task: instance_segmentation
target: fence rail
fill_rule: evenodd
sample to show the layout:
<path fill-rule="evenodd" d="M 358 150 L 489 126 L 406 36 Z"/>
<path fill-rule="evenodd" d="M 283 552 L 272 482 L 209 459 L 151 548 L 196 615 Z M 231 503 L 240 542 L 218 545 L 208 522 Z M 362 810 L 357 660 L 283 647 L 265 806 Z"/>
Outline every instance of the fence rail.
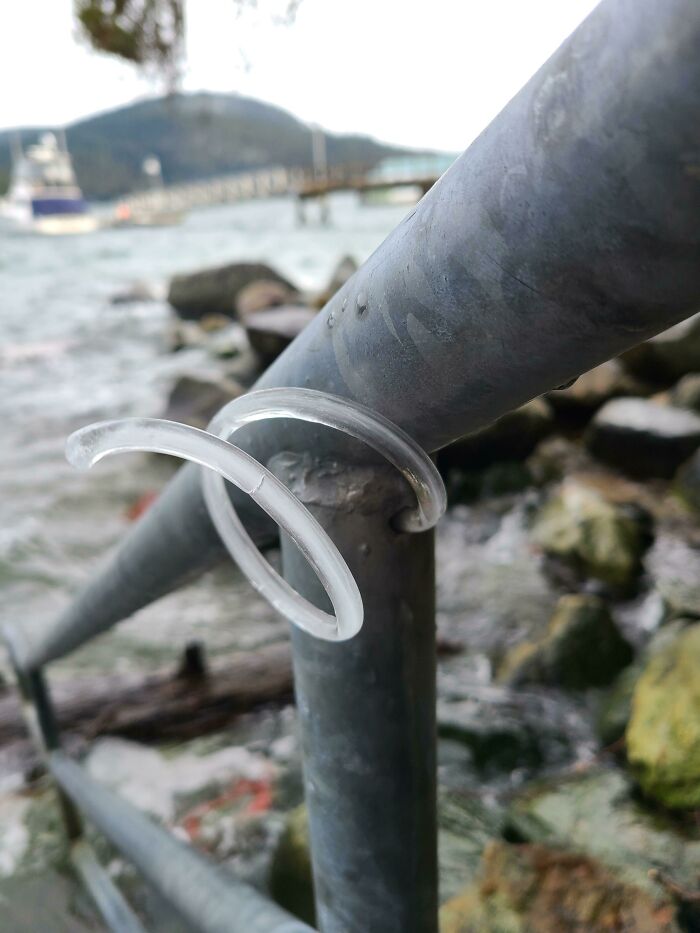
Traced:
<path fill-rule="evenodd" d="M 690 315 L 700 306 L 700 147 L 700 7 L 695 0 L 604 0 L 460 158 L 261 379 L 256 387 L 306 386 L 358 401 L 389 418 L 431 452 Z M 355 641 L 323 647 L 301 632 L 292 637 L 301 707 L 315 880 L 321 930 L 328 933 L 435 933 L 434 612 L 419 596 L 433 587 L 430 539 L 396 533 L 380 503 L 358 524 L 341 503 L 314 498 L 316 516 L 344 550 L 366 600 L 365 626 Z M 7 626 L 5 635 L 28 698 L 37 701 L 30 684 L 43 667 L 208 568 L 223 552 L 202 497 L 198 469 L 187 465 L 125 539 L 113 558 L 59 619 L 43 625 Z M 248 426 L 235 442 L 265 464 L 281 453 L 340 465 L 351 487 L 356 469 L 382 470 L 363 446 L 321 427 L 282 421 Z M 276 530 L 246 497 L 233 490 L 231 496 L 248 530 L 259 543 L 274 539 Z M 320 603 L 323 599 L 284 541 L 285 575 Z M 357 881 L 358 861 L 340 856 L 358 846 L 374 882 L 368 892 Z M 388 574 L 363 556 L 360 542 L 377 539 Z M 60 781 L 69 765 L 52 751 L 49 765 Z M 328 748 L 348 754 L 348 769 L 333 768 Z M 375 757 L 389 748 L 386 767 Z M 401 800 L 401 820 L 390 805 Z M 363 716 L 352 715 L 361 696 Z M 393 716 L 382 715 L 391 697 Z M 415 627 L 404 626 L 407 610 Z"/>

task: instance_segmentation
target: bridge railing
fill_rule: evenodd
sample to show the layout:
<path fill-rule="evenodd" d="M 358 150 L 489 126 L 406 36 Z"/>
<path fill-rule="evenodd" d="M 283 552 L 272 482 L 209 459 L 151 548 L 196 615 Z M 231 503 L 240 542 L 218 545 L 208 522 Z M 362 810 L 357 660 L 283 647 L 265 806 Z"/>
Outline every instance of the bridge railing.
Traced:
<path fill-rule="evenodd" d="M 700 153 L 700 6 L 693 0 L 604 0 L 459 159 L 269 370 L 256 387 L 307 386 L 352 399 L 384 415 L 431 452 L 690 315 L 700 306 L 700 183 L 687 168 L 689 153 Z M 358 583 L 365 606 L 365 626 L 351 642 L 329 645 L 295 629 L 292 638 L 319 928 L 327 933 L 435 933 L 437 926 L 435 767 L 434 571 L 431 534 L 401 534 L 391 523 L 406 489 L 360 444 L 325 428 L 284 421 L 250 425 L 236 435 L 236 443 L 296 487 L 300 468 L 306 481 L 299 493 L 342 551 Z M 65 793 L 69 830 L 80 839 L 79 807 L 172 897 L 178 884 L 167 856 L 145 866 L 141 823 L 132 814 L 119 832 L 108 817 L 112 803 L 59 751 L 42 668 L 210 567 L 224 553 L 202 496 L 198 467 L 186 466 L 126 537 L 116 554 L 57 621 L 6 626 L 5 636 L 52 773 Z M 255 925 L 228 899 L 223 914 L 200 923 L 202 930 L 293 930 L 277 913 Z M 316 577 L 283 537 L 284 575 L 300 592 L 324 606 Z M 245 494 L 230 492 L 245 526 L 259 544 L 275 539 L 276 529 Z M 331 472 L 339 486 L 333 495 L 319 477 Z M 94 877 L 92 862 L 82 876 Z"/>

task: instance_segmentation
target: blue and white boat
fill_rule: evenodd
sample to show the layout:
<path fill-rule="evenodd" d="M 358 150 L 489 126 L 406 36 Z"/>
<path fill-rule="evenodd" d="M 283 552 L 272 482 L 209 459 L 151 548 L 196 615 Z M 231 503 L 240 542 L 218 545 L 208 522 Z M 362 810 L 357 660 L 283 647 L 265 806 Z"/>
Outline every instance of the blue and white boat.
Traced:
<path fill-rule="evenodd" d="M 0 203 L 0 215 L 19 229 L 44 234 L 84 233 L 95 231 L 98 225 L 98 219 L 89 212 L 81 191 L 77 183 L 63 133 L 60 142 L 53 133 L 44 133 L 36 144 L 30 146 L 24 151 L 19 140 L 14 152 L 10 185 L 6 196 Z"/>

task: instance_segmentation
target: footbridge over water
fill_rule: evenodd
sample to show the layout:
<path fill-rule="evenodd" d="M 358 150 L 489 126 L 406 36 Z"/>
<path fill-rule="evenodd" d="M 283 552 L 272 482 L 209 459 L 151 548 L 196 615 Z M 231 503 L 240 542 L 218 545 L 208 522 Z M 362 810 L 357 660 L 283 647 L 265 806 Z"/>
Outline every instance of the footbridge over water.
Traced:
<path fill-rule="evenodd" d="M 184 212 L 195 208 L 262 198 L 292 195 L 301 201 L 324 197 L 331 192 L 348 191 L 366 192 L 401 187 L 417 187 L 424 193 L 434 184 L 439 174 L 435 169 L 418 168 L 409 172 L 398 168 L 394 171 L 380 172 L 368 165 L 345 164 L 331 167 L 321 173 L 310 169 L 298 168 L 272 167 L 254 171 L 240 172 L 200 181 L 161 187 L 131 194 L 120 202 L 135 212 Z"/>

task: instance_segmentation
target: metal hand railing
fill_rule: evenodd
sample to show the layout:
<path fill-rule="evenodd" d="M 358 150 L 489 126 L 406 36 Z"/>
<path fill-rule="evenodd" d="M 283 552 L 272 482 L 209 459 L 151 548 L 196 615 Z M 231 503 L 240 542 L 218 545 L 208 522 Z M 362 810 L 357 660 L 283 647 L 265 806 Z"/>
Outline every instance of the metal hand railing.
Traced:
<path fill-rule="evenodd" d="M 693 0 L 604 0 L 461 157 L 261 379 L 255 388 L 308 387 L 358 402 L 395 423 L 426 451 L 433 451 L 675 323 L 700 307 L 700 147 L 700 6 Z M 363 595 L 365 622 L 360 634 L 342 645 L 327 644 L 295 630 L 292 634 L 297 697 L 302 730 L 319 923 L 324 933 L 432 933 L 436 929 L 433 562 L 431 534 L 405 535 L 390 525 L 397 512 L 413 505 L 404 483 L 361 444 L 326 427 L 282 420 L 243 427 L 235 442 L 296 490 L 342 553 Z M 198 469 L 187 465 L 124 541 L 117 554 L 58 621 L 42 626 L 7 626 L 6 635 L 26 696 L 41 705 L 41 668 L 209 567 L 223 552 L 203 497 Z M 326 608 L 325 595 L 283 535 L 284 578 L 320 609 Z M 276 528 L 247 496 L 234 490 L 230 496 L 246 529 L 258 544 L 275 538 Z M 49 768 L 64 775 L 52 751 Z M 324 483 L 319 464 L 338 485 Z M 232 913 L 226 930 L 238 930 Z M 82 789 L 72 795 L 82 805 Z"/>

